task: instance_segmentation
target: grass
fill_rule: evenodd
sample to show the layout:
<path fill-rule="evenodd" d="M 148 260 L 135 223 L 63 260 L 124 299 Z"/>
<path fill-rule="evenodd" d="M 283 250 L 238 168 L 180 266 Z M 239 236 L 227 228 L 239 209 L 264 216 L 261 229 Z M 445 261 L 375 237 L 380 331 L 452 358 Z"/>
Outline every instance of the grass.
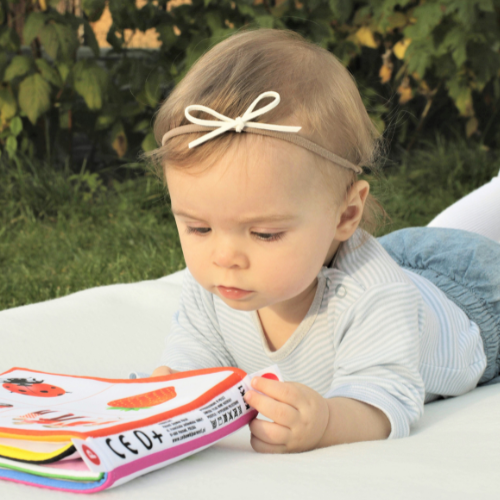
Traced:
<path fill-rule="evenodd" d="M 90 287 L 159 278 L 185 267 L 176 227 L 158 181 L 137 171 L 120 172 L 120 178 L 110 170 L 99 175 L 87 171 L 84 164 L 80 173 L 71 173 L 67 165 L 56 168 L 26 159 L 7 162 L 3 155 L 0 165 L 0 310 L 59 297 Z M 392 220 L 377 234 L 383 234 L 403 227 L 425 225 L 436 215 L 456 200 L 488 181 L 500 171 L 500 154 L 461 142 L 450 143 L 438 137 L 433 143 L 421 143 L 418 149 L 408 154 L 400 152 L 387 164 L 382 177 L 366 176 Z"/>
<path fill-rule="evenodd" d="M 114 181 L 104 188 L 97 177 L 73 176 L 67 170 L 52 170 L 46 166 L 38 165 L 39 169 L 35 172 L 28 169 L 8 173 L 4 167 L 0 172 L 0 272 L 3 278 L 0 282 L 0 309 L 13 307 L 63 296 L 89 287 L 159 278 L 185 267 L 175 225 L 161 196 L 161 189 L 156 180 L 144 176 L 120 182 Z"/>

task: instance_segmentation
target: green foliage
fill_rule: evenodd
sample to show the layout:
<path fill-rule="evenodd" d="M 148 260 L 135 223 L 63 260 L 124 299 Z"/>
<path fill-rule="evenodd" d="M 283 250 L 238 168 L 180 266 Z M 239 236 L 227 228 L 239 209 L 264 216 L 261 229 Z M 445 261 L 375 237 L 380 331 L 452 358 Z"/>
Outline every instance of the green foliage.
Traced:
<path fill-rule="evenodd" d="M 38 73 L 35 73 L 25 78 L 20 84 L 18 97 L 19 103 L 22 110 L 33 124 L 35 124 L 39 116 L 46 112 L 50 107 L 50 84 L 44 79 L 42 75 Z"/>
<path fill-rule="evenodd" d="M 500 99 L 500 0 L 262 0 L 197 0 L 166 10 L 166 1 L 149 0 L 139 9 L 134 0 L 83 0 L 84 18 L 58 13 L 55 0 L 44 10 L 46 2 L 25 2 L 25 22 L 21 41 L 11 22 L 13 2 L 1 2 L 0 28 L 0 148 L 14 155 L 18 151 L 40 157 L 71 157 L 73 138 L 78 133 L 107 161 L 133 162 L 142 149 L 155 147 L 151 127 L 155 111 L 176 83 L 180 81 L 194 62 L 213 45 L 241 29 L 261 27 L 293 30 L 335 54 L 354 75 L 372 119 L 394 144 L 410 149 L 418 139 L 440 133 L 449 136 L 456 133 L 492 148 L 499 147 L 500 131 L 495 126 Z M 146 31 L 155 28 L 162 45 L 158 50 L 127 50 L 128 30 Z M 89 22 L 99 19 L 107 2 L 114 21 L 106 37 L 112 48 L 109 52 L 100 50 Z M 20 134 L 11 139 L 10 123 L 15 117 L 24 121 Z M 83 30 L 85 51 L 78 36 Z"/>

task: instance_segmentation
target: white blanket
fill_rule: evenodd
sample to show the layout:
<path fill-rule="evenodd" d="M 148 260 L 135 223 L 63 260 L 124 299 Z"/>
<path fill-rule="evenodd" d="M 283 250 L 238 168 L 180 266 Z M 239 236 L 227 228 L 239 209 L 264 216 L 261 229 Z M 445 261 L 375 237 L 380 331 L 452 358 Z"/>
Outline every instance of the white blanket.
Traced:
<path fill-rule="evenodd" d="M 480 388 L 460 397 L 437 401 L 426 405 L 424 416 L 407 439 L 349 444 L 293 455 L 259 455 L 250 448 L 248 427 L 224 439 L 210 448 L 182 461 L 137 479 L 120 487 L 98 494 L 99 498 L 196 500 L 236 500 L 319 499 L 358 500 L 495 499 L 500 496 L 500 384 Z M 0 373 L 16 366 L 51 372 L 125 379 L 132 370 L 151 372 L 158 362 L 173 313 L 177 308 L 183 271 L 158 280 L 94 288 L 54 300 L 0 312 Z M 0 481 L 0 499 L 52 500 L 75 497 L 69 493 L 61 493 Z"/>

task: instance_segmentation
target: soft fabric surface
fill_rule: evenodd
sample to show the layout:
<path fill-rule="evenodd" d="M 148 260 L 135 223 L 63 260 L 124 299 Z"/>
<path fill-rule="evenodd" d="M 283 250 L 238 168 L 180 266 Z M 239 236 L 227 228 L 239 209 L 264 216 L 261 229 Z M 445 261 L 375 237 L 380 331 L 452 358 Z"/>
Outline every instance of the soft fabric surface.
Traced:
<path fill-rule="evenodd" d="M 479 388 L 460 397 L 436 401 L 425 406 L 424 416 L 405 439 L 350 444 L 294 455 L 271 456 L 256 454 L 250 447 L 248 426 L 198 454 L 112 490 L 98 494 L 99 498 L 191 499 L 202 498 L 209 500 L 257 499 L 261 500 L 321 498 L 386 500 L 498 498 L 500 464 L 500 383 Z M 90 289 L 59 299 L 0 312 L 0 373 L 15 366 L 59 373 L 118 378 L 126 378 L 131 370 L 150 372 L 157 365 L 179 296 L 183 273 L 179 272 L 158 280 Z M 59 493 L 8 482 L 0 482 L 0 498 L 53 500 L 57 498 L 74 498 L 74 494 Z"/>

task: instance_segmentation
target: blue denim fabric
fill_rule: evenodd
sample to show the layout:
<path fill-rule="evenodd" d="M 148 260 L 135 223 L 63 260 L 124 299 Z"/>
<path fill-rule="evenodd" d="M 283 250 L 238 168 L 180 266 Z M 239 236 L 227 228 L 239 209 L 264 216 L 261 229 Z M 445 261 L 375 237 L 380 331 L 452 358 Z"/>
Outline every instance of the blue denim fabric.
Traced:
<path fill-rule="evenodd" d="M 500 370 L 500 244 L 481 235 L 457 229 L 418 227 L 399 230 L 378 239 L 384 248 L 401 267 L 406 268 L 426 278 L 437 286 L 479 326 L 487 359 L 487 365 L 478 385 L 490 382 L 499 382 L 500 378 L 494 381 Z"/>

